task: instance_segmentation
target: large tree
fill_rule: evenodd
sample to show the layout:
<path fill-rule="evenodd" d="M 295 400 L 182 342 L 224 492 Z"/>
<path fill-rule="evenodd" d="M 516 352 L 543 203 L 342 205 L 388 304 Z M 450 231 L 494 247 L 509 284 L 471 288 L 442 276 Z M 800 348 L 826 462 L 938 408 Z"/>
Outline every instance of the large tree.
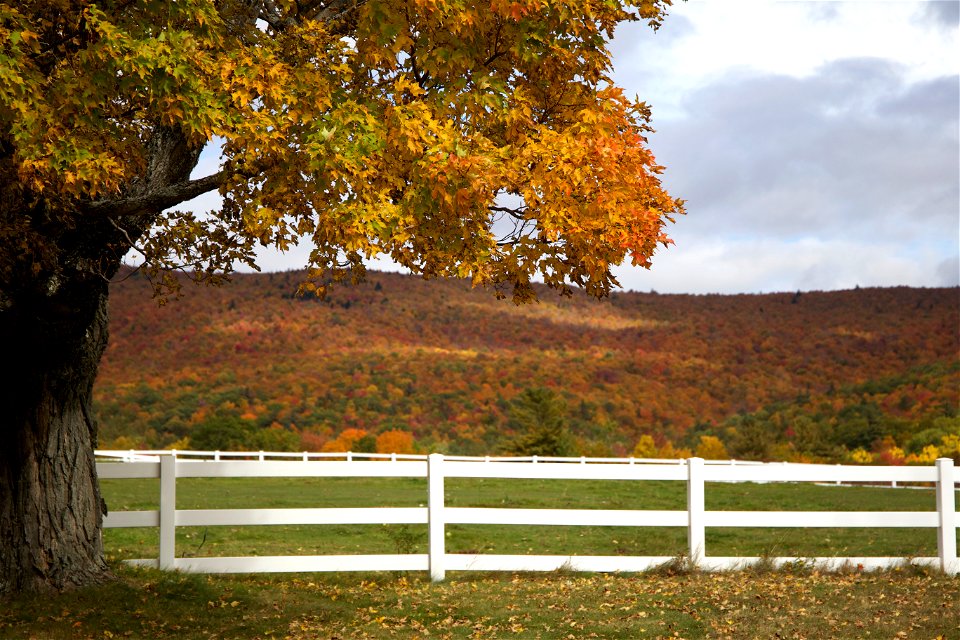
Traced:
<path fill-rule="evenodd" d="M 100 541 L 102 509 L 93 456 L 97 430 L 91 415 L 91 389 L 107 338 L 107 286 L 132 248 L 139 250 L 158 284 L 169 269 L 182 268 L 198 280 L 217 280 L 239 263 L 253 264 L 256 246 L 313 242 L 309 265 L 315 283 L 363 275 L 363 259 L 382 253 L 424 277 L 459 276 L 521 301 L 532 298 L 531 278 L 538 272 L 548 285 L 565 291 L 573 284 L 602 297 L 616 284 L 609 269 L 627 258 L 644 266 L 665 237 L 663 224 L 683 208 L 661 188 L 657 163 L 644 144 L 650 112 L 610 83 L 608 42 L 618 22 L 639 19 L 658 27 L 669 0 L 18 0 L 0 4 L 0 313 L 3 437 L 0 453 L 0 592 L 60 590 L 109 578 Z M 220 193 L 219 210 L 193 213 L 172 208 L 208 191 Z M 213 147 L 221 153 L 218 167 L 197 176 L 200 151 Z"/>

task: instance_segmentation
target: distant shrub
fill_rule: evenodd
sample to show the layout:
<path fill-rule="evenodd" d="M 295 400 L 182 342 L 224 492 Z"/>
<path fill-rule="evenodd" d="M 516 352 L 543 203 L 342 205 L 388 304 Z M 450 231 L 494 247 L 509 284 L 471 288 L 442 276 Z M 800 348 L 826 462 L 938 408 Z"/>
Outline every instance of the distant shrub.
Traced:
<path fill-rule="evenodd" d="M 411 433 L 398 429 L 394 429 L 382 433 L 376 437 L 376 453 L 385 453 L 410 454 L 414 453 L 414 439 Z"/>

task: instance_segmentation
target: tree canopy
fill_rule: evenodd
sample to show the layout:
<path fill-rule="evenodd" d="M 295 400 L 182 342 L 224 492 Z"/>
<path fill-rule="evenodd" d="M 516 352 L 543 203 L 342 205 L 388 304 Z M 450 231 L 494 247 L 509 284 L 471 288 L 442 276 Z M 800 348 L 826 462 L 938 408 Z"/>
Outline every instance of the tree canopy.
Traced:
<path fill-rule="evenodd" d="M 6 246 L 0 265 L 4 286 L 28 269 L 57 277 L 67 243 L 90 244 L 93 226 L 114 251 L 87 258 L 111 263 L 135 244 L 155 271 L 184 265 L 202 279 L 229 270 L 236 261 L 252 265 L 257 244 L 288 248 L 301 237 L 311 238 L 314 275 L 362 273 L 362 258 L 382 254 L 425 276 L 456 276 L 508 290 L 518 301 L 531 297 L 530 280 L 538 271 L 552 287 L 575 284 L 601 296 L 615 284 L 609 268 L 627 258 L 647 266 L 658 243 L 669 243 L 663 225 L 683 207 L 660 186 L 660 168 L 645 144 L 650 112 L 645 104 L 629 99 L 611 83 L 608 41 L 619 21 L 642 19 L 657 27 L 669 2 L 407 0 L 382 2 L 288 0 L 218 1 L 37 0 L 0 5 L 0 145 L 3 168 L 1 188 L 21 206 L 3 207 L 0 233 Z M 213 189 L 224 197 L 220 211 L 155 213 Z M 208 175 L 188 175 L 205 144 L 219 145 L 223 166 Z M 23 212 L 43 204 L 44 219 Z"/>

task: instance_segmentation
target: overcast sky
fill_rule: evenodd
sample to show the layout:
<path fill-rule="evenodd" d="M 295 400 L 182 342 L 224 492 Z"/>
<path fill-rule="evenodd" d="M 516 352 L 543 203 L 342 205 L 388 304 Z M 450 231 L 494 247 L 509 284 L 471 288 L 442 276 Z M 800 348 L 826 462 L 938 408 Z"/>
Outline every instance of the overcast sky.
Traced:
<path fill-rule="evenodd" d="M 897 2 L 870 0 L 839 2 L 788 2 L 727 0 L 677 2 L 661 29 L 655 33 L 641 23 L 620 26 L 613 43 L 615 82 L 652 106 L 654 133 L 649 143 L 659 162 L 667 167 L 665 182 L 673 194 L 686 200 L 688 213 L 669 229 L 677 245 L 656 254 L 651 271 L 624 266 L 616 272 L 625 289 L 683 293 L 739 293 L 844 289 L 859 286 L 955 286 L 960 278 L 960 0 Z M 303 246 L 285 255 L 264 251 L 259 262 L 265 271 L 302 268 L 308 249 Z M 217 162 L 212 153 L 197 170 L 208 173 Z M 392 268 L 389 262 L 373 262 L 372 268 Z"/>
<path fill-rule="evenodd" d="M 656 132 L 649 142 L 660 163 L 667 167 L 665 181 L 672 192 L 688 201 L 688 214 L 671 228 L 676 245 L 656 256 L 651 272 L 626 267 L 617 272 L 625 288 L 666 292 L 761 292 L 903 285 L 924 286 L 957 285 L 960 278 L 960 147 L 957 136 L 960 119 L 960 2 L 747 2 L 695 0 L 677 3 L 659 33 L 651 33 L 638 24 L 619 28 L 614 44 L 616 82 L 652 105 Z"/>

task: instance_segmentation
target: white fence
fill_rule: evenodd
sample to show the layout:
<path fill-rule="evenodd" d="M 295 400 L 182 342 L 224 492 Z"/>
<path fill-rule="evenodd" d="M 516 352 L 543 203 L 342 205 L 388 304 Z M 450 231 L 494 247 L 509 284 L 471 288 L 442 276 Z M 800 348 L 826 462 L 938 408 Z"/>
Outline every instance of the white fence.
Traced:
<path fill-rule="evenodd" d="M 595 572 L 633 572 L 646 570 L 676 559 L 663 556 L 590 556 L 454 554 L 445 551 L 445 525 L 452 524 L 683 527 L 687 528 L 687 554 L 690 564 L 709 570 L 731 569 L 757 562 L 761 558 L 707 556 L 705 527 L 898 528 L 932 528 L 937 529 L 938 557 L 782 557 L 766 559 L 777 565 L 802 562 L 833 569 L 850 564 L 868 569 L 893 567 L 905 562 L 936 567 L 950 574 L 960 573 L 957 555 L 957 516 L 953 460 L 940 458 L 933 467 L 754 464 L 710 464 L 699 458 L 665 464 L 629 459 L 535 459 L 447 458 L 440 454 L 425 456 L 383 456 L 387 461 L 344 459 L 318 458 L 318 454 L 294 454 L 298 460 L 269 460 L 279 454 L 229 454 L 216 452 L 216 459 L 198 459 L 162 452 L 104 452 L 97 455 L 137 460 L 130 462 L 97 462 L 99 478 L 160 478 L 160 507 L 158 511 L 109 512 L 104 521 L 104 527 L 159 527 L 159 559 L 128 561 L 134 564 L 201 573 L 428 570 L 433 581 L 443 580 L 447 570 L 516 571 L 550 571 L 560 569 Z M 339 508 L 178 510 L 176 506 L 176 479 L 204 477 L 410 477 L 427 479 L 427 506 L 416 508 Z M 427 524 L 428 554 L 176 558 L 175 527 L 179 526 L 300 525 L 311 524 Z M 687 510 L 456 508 L 444 506 L 445 478 L 498 478 L 629 481 L 660 480 L 684 482 L 687 486 Z M 755 511 L 706 511 L 705 482 L 931 483 L 936 485 L 936 511 L 897 512 Z M 228 458 L 252 455 L 258 459 L 237 460 Z"/>

